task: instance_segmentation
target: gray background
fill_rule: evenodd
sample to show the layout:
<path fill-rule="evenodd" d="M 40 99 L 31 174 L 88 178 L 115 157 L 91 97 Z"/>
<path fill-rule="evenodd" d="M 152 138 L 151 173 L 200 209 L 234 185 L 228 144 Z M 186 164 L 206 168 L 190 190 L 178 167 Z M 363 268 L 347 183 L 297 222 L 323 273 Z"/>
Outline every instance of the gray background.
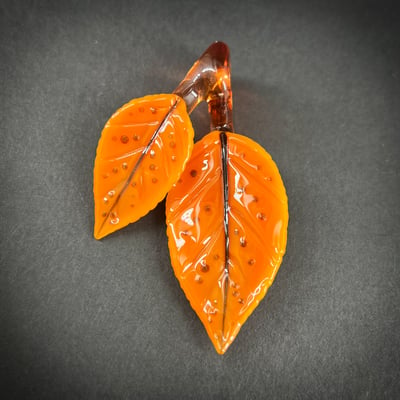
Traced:
<path fill-rule="evenodd" d="M 176 1 L 74 2 L 0 1 L 0 165 L 1 169 L 0 250 L 0 332 L 1 398 L 82 399 L 158 398 L 163 399 L 312 399 L 392 399 L 400 397 L 399 315 L 400 163 L 400 39 L 399 14 L 392 2 L 258 1 Z M 97 141 L 106 119 L 123 103 L 146 94 L 172 91 L 197 57 L 214 39 L 225 40 L 231 49 L 235 131 L 251 136 L 270 152 L 280 168 L 288 192 L 290 212 L 287 253 L 273 287 L 245 325 L 225 356 L 217 356 L 202 326 L 186 300 L 170 266 L 164 219 L 164 203 L 137 223 L 99 242 L 92 238 L 93 214 L 92 171 Z M 192 117 L 198 139 L 208 131 L 206 107 L 198 108 Z"/>

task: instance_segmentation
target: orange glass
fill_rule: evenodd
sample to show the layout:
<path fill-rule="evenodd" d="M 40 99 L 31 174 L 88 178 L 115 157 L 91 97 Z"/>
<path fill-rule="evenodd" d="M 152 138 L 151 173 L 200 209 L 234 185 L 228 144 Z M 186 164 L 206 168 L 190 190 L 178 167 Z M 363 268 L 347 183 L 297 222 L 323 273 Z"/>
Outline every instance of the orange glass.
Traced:
<path fill-rule="evenodd" d="M 275 278 L 285 252 L 287 235 L 288 209 L 286 192 L 278 170 L 270 155 L 259 145 L 247 137 L 232 132 L 232 98 L 230 86 L 229 50 L 225 44 L 220 46 L 212 57 L 218 65 L 209 78 L 201 80 L 199 86 L 207 88 L 200 91 L 209 105 L 212 132 L 194 145 L 193 152 L 179 180 L 168 193 L 166 204 L 166 217 L 171 261 L 175 274 L 191 305 L 201 320 L 217 352 L 223 354 L 234 340 L 241 327 L 266 293 Z"/>
<path fill-rule="evenodd" d="M 94 237 L 99 239 L 139 219 L 155 207 L 164 197 L 181 175 L 193 149 L 193 138 L 194 134 L 189 114 L 201 101 L 207 100 L 213 110 L 220 106 L 219 102 L 221 94 L 228 96 L 221 104 L 230 104 L 230 88 L 224 88 L 223 74 L 229 73 L 228 62 L 229 51 L 225 43 L 217 42 L 210 46 L 196 62 L 173 94 L 158 94 L 135 99 L 124 105 L 107 121 L 98 144 L 94 170 L 94 184 L 95 216 Z"/>

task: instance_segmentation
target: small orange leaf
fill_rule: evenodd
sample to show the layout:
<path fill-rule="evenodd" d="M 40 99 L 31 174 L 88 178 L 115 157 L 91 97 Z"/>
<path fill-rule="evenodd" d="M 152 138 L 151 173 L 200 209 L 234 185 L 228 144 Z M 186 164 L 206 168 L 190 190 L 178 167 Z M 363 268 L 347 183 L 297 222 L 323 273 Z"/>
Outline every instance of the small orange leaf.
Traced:
<path fill-rule="evenodd" d="M 264 296 L 274 279 L 281 263 L 286 246 L 288 215 L 287 196 L 278 169 L 268 153 L 258 144 L 246 137 L 234 133 L 214 131 L 194 145 L 193 153 L 180 179 L 167 195 L 166 212 L 170 254 L 174 271 L 189 301 L 204 325 L 218 353 L 223 354 L 235 338 L 240 328 Z"/>
<path fill-rule="evenodd" d="M 99 239 L 139 219 L 155 207 L 165 196 L 168 191 L 179 178 L 192 151 L 194 133 L 183 99 L 173 93 L 147 96 L 133 100 L 122 107 L 109 119 L 104 128 L 98 144 L 94 170 L 94 184 L 95 218 L 94 237 Z"/>

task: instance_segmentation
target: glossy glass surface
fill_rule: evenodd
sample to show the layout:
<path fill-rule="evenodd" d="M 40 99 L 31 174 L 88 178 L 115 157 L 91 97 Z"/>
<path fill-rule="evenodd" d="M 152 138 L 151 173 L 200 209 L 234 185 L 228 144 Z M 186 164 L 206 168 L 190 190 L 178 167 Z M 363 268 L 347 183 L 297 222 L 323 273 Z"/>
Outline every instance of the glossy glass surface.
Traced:
<path fill-rule="evenodd" d="M 230 61 L 229 48 L 225 43 L 217 41 L 208 47 L 207 49 L 195 63 L 189 71 L 186 76 L 174 92 L 184 99 L 189 113 L 202 101 L 207 101 L 211 120 L 211 129 L 233 131 L 232 116 L 232 96 L 230 80 Z"/>
<path fill-rule="evenodd" d="M 223 42 L 214 42 L 196 62 L 173 94 L 158 94 L 135 99 L 118 110 L 105 125 L 98 145 L 94 171 L 95 222 L 94 237 L 99 239 L 139 219 L 155 207 L 164 197 L 181 174 L 193 148 L 193 129 L 188 114 L 203 100 L 208 101 L 210 111 L 214 114 L 215 124 L 220 123 L 223 115 L 227 128 L 232 127 L 229 123 L 231 104 L 231 98 L 229 72 L 229 49 Z"/>
<path fill-rule="evenodd" d="M 109 120 L 104 128 L 98 145 L 94 171 L 95 226 L 94 231 L 95 238 L 99 239 L 137 220 L 154 208 L 165 196 L 174 183 L 178 180 L 192 151 L 194 132 L 184 102 L 179 96 L 172 94 L 161 94 L 148 96 L 133 100 L 117 111 Z"/>
<path fill-rule="evenodd" d="M 233 133 L 229 51 L 225 44 L 218 42 L 209 47 L 189 73 L 183 87 L 190 86 L 191 90 L 176 91 L 187 101 L 189 110 L 196 101 L 207 100 L 209 108 L 211 132 L 195 145 L 193 153 L 181 178 L 168 194 L 166 203 L 167 229 L 172 265 L 183 290 L 203 324 L 218 353 L 223 354 L 235 338 L 243 324 L 266 293 L 277 273 L 286 247 L 288 212 L 286 192 L 278 170 L 268 153 L 260 146 L 249 138 Z M 200 88 L 198 97 L 192 95 L 194 88 Z"/>
<path fill-rule="evenodd" d="M 254 141 L 242 135 L 214 131 L 195 144 L 192 155 L 181 178 L 168 194 L 166 203 L 167 229 L 172 264 L 176 275 L 189 301 L 204 325 L 218 353 L 223 354 L 235 338 L 240 328 L 266 293 L 278 270 L 285 251 L 288 213 L 286 192 L 278 170 L 268 153 Z"/>

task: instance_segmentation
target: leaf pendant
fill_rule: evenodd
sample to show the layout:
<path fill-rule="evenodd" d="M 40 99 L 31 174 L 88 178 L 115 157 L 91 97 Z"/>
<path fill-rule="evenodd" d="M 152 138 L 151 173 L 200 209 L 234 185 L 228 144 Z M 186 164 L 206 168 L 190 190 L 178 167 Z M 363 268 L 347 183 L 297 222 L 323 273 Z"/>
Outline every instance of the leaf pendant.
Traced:
<path fill-rule="evenodd" d="M 195 144 L 192 155 L 180 179 L 168 193 L 166 205 L 167 231 L 171 260 L 175 274 L 192 307 L 200 318 L 217 352 L 223 354 L 235 338 L 243 324 L 264 296 L 275 278 L 285 252 L 288 220 L 288 208 L 286 192 L 277 167 L 267 152 L 259 145 L 247 137 L 229 132 L 213 131 Z"/>
<path fill-rule="evenodd" d="M 179 178 L 192 151 L 194 134 L 189 115 L 200 102 L 208 98 L 210 92 L 218 87 L 220 69 L 224 69 L 229 57 L 228 47 L 223 42 L 214 42 L 198 59 L 172 94 L 152 95 L 132 100 L 117 111 L 105 125 L 97 149 L 94 171 L 95 222 L 94 233 L 95 238 L 99 239 L 139 219 L 150 211 L 164 198 L 168 191 Z"/>
<path fill-rule="evenodd" d="M 184 100 L 175 94 L 161 94 L 147 96 L 133 100 L 122 107 L 109 119 L 104 128 L 98 144 L 94 170 L 94 184 L 95 218 L 94 237 L 99 239 L 137 220 L 149 212 L 161 201 L 172 186 L 179 178 L 192 151 L 194 133 Z"/>

